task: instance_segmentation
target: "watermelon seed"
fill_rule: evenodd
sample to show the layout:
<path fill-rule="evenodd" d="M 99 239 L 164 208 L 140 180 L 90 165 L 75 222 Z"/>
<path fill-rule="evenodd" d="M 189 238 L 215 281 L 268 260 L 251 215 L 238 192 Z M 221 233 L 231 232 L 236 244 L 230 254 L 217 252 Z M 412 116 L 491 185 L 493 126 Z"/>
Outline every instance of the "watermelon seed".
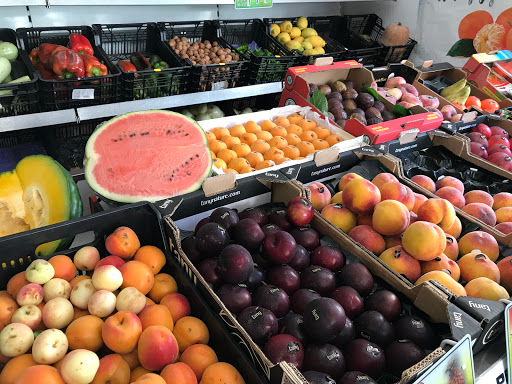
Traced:
<path fill-rule="evenodd" d="M 189 134 L 190 133 L 186 133 L 185 136 L 188 136 Z"/>
<path fill-rule="evenodd" d="M 168 134 L 166 135 L 170 134 L 170 130 L 167 130 L 166 134 Z"/>
<path fill-rule="evenodd" d="M 134 133 L 129 135 L 131 136 L 129 137 L 133 137 L 137 135 Z"/>
<path fill-rule="evenodd" d="M 197 154 L 194 156 L 197 158 L 199 158 L 199 155 Z"/>

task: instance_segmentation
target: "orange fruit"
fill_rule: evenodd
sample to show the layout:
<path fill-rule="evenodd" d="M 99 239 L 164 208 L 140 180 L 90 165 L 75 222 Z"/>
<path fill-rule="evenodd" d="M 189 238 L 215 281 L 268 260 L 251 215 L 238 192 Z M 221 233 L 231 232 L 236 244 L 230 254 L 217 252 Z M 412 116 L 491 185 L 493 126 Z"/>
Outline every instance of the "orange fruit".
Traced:
<path fill-rule="evenodd" d="M 240 136 L 240 138 L 241 142 L 246 144 L 250 145 L 258 139 L 256 134 L 252 133 L 245 133 Z"/>
<path fill-rule="evenodd" d="M 465 107 L 469 109 L 470 107 L 474 106 L 478 108 L 479 109 L 481 109 L 481 101 L 478 97 L 474 96 L 469 96 L 467 100 L 466 99 Z"/>
<path fill-rule="evenodd" d="M 102 329 L 102 337 L 106 346 L 113 351 L 119 354 L 125 354 L 130 352 L 136 347 L 142 332 L 142 328 L 140 320 L 133 312 L 127 311 L 119 311 L 107 318 Z"/>
<path fill-rule="evenodd" d="M 292 124 L 297 124 L 303 120 L 305 119 L 300 115 L 298 114 L 294 114 L 287 117 L 287 118 L 291 125 Z"/>
<path fill-rule="evenodd" d="M 265 120 L 260 123 L 260 126 L 263 131 L 271 131 L 269 130 L 276 126 L 277 125 L 273 122 L 269 120 Z"/>
<path fill-rule="evenodd" d="M 103 320 L 98 317 L 91 315 L 86 315 L 75 320 L 68 326 L 65 333 L 67 337 L 69 345 L 69 349 L 73 350 L 78 349 L 84 349 L 96 352 L 103 346 L 102 329 L 104 324 Z"/>
<path fill-rule="evenodd" d="M 341 136 L 333 134 L 333 135 L 328 136 L 325 140 L 329 143 L 329 146 L 332 146 L 338 143 L 343 141 L 343 138 L 342 140 Z"/>
<path fill-rule="evenodd" d="M 229 130 L 226 128 L 220 127 L 218 127 L 213 129 L 209 132 L 212 132 L 215 136 L 217 140 L 220 140 L 223 136 L 228 135 L 229 135 Z"/>
<path fill-rule="evenodd" d="M 9 294 L 12 298 L 15 298 L 20 289 L 24 286 L 30 283 L 26 278 L 25 271 L 21 272 L 20 272 L 15 275 L 8 281 L 6 289 Z"/>
<path fill-rule="evenodd" d="M 159 303 L 162 298 L 168 294 L 173 293 L 177 293 L 178 289 L 176 281 L 171 275 L 164 273 L 160 273 L 154 276 L 154 283 L 148 295 L 155 303 Z"/>
<path fill-rule="evenodd" d="M 285 157 L 292 159 L 294 159 L 300 156 L 300 149 L 293 145 L 290 145 L 282 149 Z"/>
<path fill-rule="evenodd" d="M 221 362 L 217 362 L 209 366 L 203 373 L 201 384 L 214 384 L 218 383 L 227 384 L 245 384 L 244 380 L 243 378 L 235 367 L 228 363 Z"/>
<path fill-rule="evenodd" d="M 273 135 L 268 131 L 267 131 L 261 130 L 263 131 L 260 131 L 255 134 L 257 139 L 261 139 L 262 140 L 267 141 L 271 139 L 272 139 Z"/>
<path fill-rule="evenodd" d="M 138 357 L 138 352 L 136 348 L 130 352 L 125 354 L 121 354 L 120 356 L 126 361 L 130 368 L 130 370 L 133 370 L 140 365 L 140 363 Z"/>
<path fill-rule="evenodd" d="M 8 325 L 11 321 L 12 316 L 14 313 L 19 307 L 17 303 L 12 299 L 7 297 L 0 297 L 0 325 L 4 326 Z"/>
<path fill-rule="evenodd" d="M 284 147 L 288 146 L 288 143 L 284 137 L 280 136 L 274 136 L 270 141 L 269 139 L 268 143 L 271 147 L 275 147 L 279 149 L 283 149 Z"/>
<path fill-rule="evenodd" d="M 300 160 L 305 159 L 305 157 L 301 157 L 303 156 L 299 157 L 293 160 Z"/>
<path fill-rule="evenodd" d="M 217 154 L 217 158 L 223 160 L 225 163 L 227 168 L 227 164 L 234 159 L 237 158 L 237 155 L 235 151 L 228 149 L 222 149 L 224 150 L 220 150 Z"/>
<path fill-rule="evenodd" d="M 221 140 L 226 144 L 228 149 L 232 149 L 233 146 L 237 144 L 241 143 L 241 139 L 237 137 L 228 135 L 224 136 L 223 136 Z"/>
<path fill-rule="evenodd" d="M 243 134 L 246 133 L 246 130 L 244 126 L 242 125 L 236 125 L 230 128 L 229 127 L 229 131 L 230 135 L 234 136 L 239 137 Z"/>
<path fill-rule="evenodd" d="M 329 143 L 325 140 L 319 139 L 317 139 L 312 142 L 312 143 L 317 151 L 318 150 L 325 149 L 330 147 Z"/>
<path fill-rule="evenodd" d="M 174 293 L 167 295 L 160 301 L 160 305 L 165 305 L 169 310 L 172 316 L 174 322 L 176 322 L 181 318 L 189 315 L 191 312 L 190 304 L 187 298 L 183 295 L 179 293 Z"/>
<path fill-rule="evenodd" d="M 62 255 L 58 255 L 51 257 L 48 261 L 53 267 L 55 271 L 54 278 L 60 278 L 65 280 L 69 282 L 76 276 L 76 268 L 72 260 L 68 256 Z"/>
<path fill-rule="evenodd" d="M 197 378 L 198 381 L 200 381 L 204 372 L 208 366 L 218 362 L 218 358 L 215 352 L 212 348 L 207 345 L 201 344 L 194 344 L 187 348 L 182 354 L 179 360 L 184 363 L 191 368 Z"/>
<path fill-rule="evenodd" d="M 211 151 L 216 155 L 217 155 L 219 151 L 223 149 L 227 149 L 227 144 L 224 142 L 220 140 L 212 140 L 208 142 L 208 145 Z"/>
<path fill-rule="evenodd" d="M 239 174 L 243 174 L 248 173 L 255 171 L 255 168 L 253 168 L 249 166 L 247 167 L 245 167 L 241 169 L 240 170 Z"/>
<path fill-rule="evenodd" d="M 304 131 L 299 137 L 302 139 L 300 140 L 312 142 L 318 138 L 317 134 L 312 130 L 307 130 L 309 131 Z"/>
<path fill-rule="evenodd" d="M 308 119 L 305 119 L 298 123 L 298 125 L 304 130 L 302 131 L 307 131 L 312 130 L 317 127 L 317 123 L 312 120 Z"/>
<path fill-rule="evenodd" d="M 207 132 L 205 132 L 205 135 L 208 143 L 211 140 L 216 140 L 216 137 L 214 133 L 209 131 Z"/>
<path fill-rule="evenodd" d="M 277 125 L 282 127 L 287 128 L 290 124 L 289 120 L 285 117 L 277 117 L 273 122 Z"/>
<path fill-rule="evenodd" d="M 506 40 L 506 34 L 505 29 L 502 25 L 493 23 L 494 24 L 488 24 L 483 27 L 477 32 L 476 36 L 473 41 L 473 45 L 475 49 L 478 53 L 488 53 L 492 51 L 504 49 Z"/>
<path fill-rule="evenodd" d="M 184 351 L 189 347 L 194 344 L 208 344 L 209 338 L 209 333 L 208 329 L 202 320 L 192 316 L 185 316 L 178 320 L 175 324 L 173 333 L 178 343 L 180 352 Z"/>
<path fill-rule="evenodd" d="M 486 11 L 481 10 L 467 14 L 460 22 L 458 27 L 458 31 L 459 39 L 474 39 L 481 28 L 488 24 L 493 24 L 493 18 L 491 14 Z M 498 23 L 498 19 L 496 22 Z"/>
<path fill-rule="evenodd" d="M 138 378 L 135 382 L 135 383 L 144 384 L 167 384 L 165 380 L 157 374 L 153 373 L 146 373 Z"/>
<path fill-rule="evenodd" d="M 250 167 L 250 165 L 249 161 L 244 158 L 239 158 L 232 160 L 228 165 L 228 167 L 235 170 L 239 173 L 240 173 L 240 170 L 247 167 Z"/>
<path fill-rule="evenodd" d="M 79 318 L 86 316 L 90 314 L 88 310 L 89 309 L 82 309 L 75 307 L 73 308 L 74 312 L 74 315 L 72 321 L 74 321 L 78 319 Z M 43 309 L 41 308 L 40 308 L 41 310 Z M 43 323 L 42 323 L 43 325 L 45 324 Z"/>
<path fill-rule="evenodd" d="M 168 365 L 161 371 L 160 376 L 165 380 L 166 384 L 197 384 L 198 380 L 193 370 L 190 366 L 183 362 L 176 362 Z"/>
<path fill-rule="evenodd" d="M 227 165 L 224 160 L 220 159 L 221 158 L 217 158 L 212 160 L 212 164 L 216 167 L 220 169 L 224 169 L 227 168 Z"/>
<path fill-rule="evenodd" d="M 148 305 L 152 305 L 156 304 L 153 300 L 146 296 L 146 305 L 145 303 L 146 307 Z"/>
<path fill-rule="evenodd" d="M 261 130 L 261 127 L 253 121 L 249 121 L 244 124 L 244 126 L 245 128 L 248 133 L 255 133 Z"/>
<path fill-rule="evenodd" d="M 17 376 L 27 368 L 38 364 L 33 358 L 31 354 L 24 354 L 15 357 L 8 361 L 0 373 L 0 383 L 5 384 L 14 384 Z"/>
<path fill-rule="evenodd" d="M 505 31 L 509 36 L 509 32 L 512 28 L 508 22 L 512 22 L 512 8 L 507 8 L 509 9 L 504 10 L 496 19 L 495 23 L 502 25 L 505 29 Z M 491 16 L 491 21 L 488 23 L 492 23 L 492 18 Z M 510 49 L 508 45 L 507 44 L 507 49 Z"/>
<path fill-rule="evenodd" d="M 152 372 L 146 369 L 141 366 L 139 366 L 132 370 L 130 377 L 130 383 L 132 383 L 136 381 L 139 378 L 148 373 L 150 373 Z"/>
<path fill-rule="evenodd" d="M 245 158 L 249 163 L 251 167 L 254 167 L 259 163 L 264 160 L 263 156 L 261 153 L 252 151 L 247 156 L 246 154 Z"/>
<path fill-rule="evenodd" d="M 289 145 L 297 145 L 301 140 L 299 136 L 295 134 L 289 134 L 285 136 L 285 138 L 287 141 Z"/>
<path fill-rule="evenodd" d="M 16 379 L 15 384 L 32 384 L 36 383 L 53 384 L 64 384 L 64 381 L 56 368 L 52 366 L 46 365 L 34 365 L 23 370 Z"/>
<path fill-rule="evenodd" d="M 284 155 L 283 151 L 275 147 L 271 147 L 270 149 L 266 151 L 263 155 L 265 160 L 270 160 L 275 161 L 280 158 L 283 157 L 284 157 Z"/>
<path fill-rule="evenodd" d="M 305 141 L 303 141 L 299 143 L 295 146 L 299 149 L 301 158 L 302 157 L 305 157 L 310 154 L 314 152 L 315 152 L 315 148 L 313 144 L 311 142 Z"/>
<path fill-rule="evenodd" d="M 172 332 L 174 327 L 174 323 L 171 314 L 165 305 L 161 305 L 156 304 L 154 305 L 149 305 L 143 308 L 143 309 L 138 315 L 141 322 L 143 332 L 148 326 L 159 325 L 166 327 Z"/>
<path fill-rule="evenodd" d="M 256 165 L 255 169 L 258 170 L 259 170 L 271 167 L 276 164 L 270 160 L 264 160 Z"/>
<path fill-rule="evenodd" d="M 158 247 L 149 245 L 139 248 L 134 256 L 134 260 L 140 261 L 147 265 L 150 268 L 154 275 L 158 274 L 163 267 L 166 263 L 166 258 L 164 254 Z"/>
<path fill-rule="evenodd" d="M 119 267 L 123 278 L 123 282 L 120 288 L 121 289 L 128 287 L 136 287 L 139 291 L 145 295 L 149 293 L 154 284 L 155 278 L 150 268 L 145 264 L 139 261 L 131 260 Z"/>
<path fill-rule="evenodd" d="M 278 165 L 279 165 L 285 162 L 290 161 L 291 161 L 291 159 L 287 157 L 283 157 L 275 161 L 275 164 Z"/>
<path fill-rule="evenodd" d="M 239 173 L 235 170 L 230 168 L 226 168 L 224 171 L 224 173 L 233 173 L 237 174 Z"/>
<path fill-rule="evenodd" d="M 274 136 L 283 136 L 283 137 L 287 135 L 288 134 L 287 129 L 281 126 L 276 126 L 270 130 L 270 133 Z"/>
<path fill-rule="evenodd" d="M 493 99 L 486 99 L 481 101 L 481 105 L 482 109 L 491 113 L 493 113 L 497 110 L 500 109 L 498 102 Z"/>
<path fill-rule="evenodd" d="M 124 259 L 128 259 L 132 258 L 140 246 L 140 241 L 138 237 L 134 231 L 128 227 L 122 226 L 115 229 L 113 233 L 108 236 L 105 241 L 105 248 L 111 255 L 115 255 L 119 257 Z"/>
<path fill-rule="evenodd" d="M 232 148 L 237 154 L 238 158 L 243 157 L 244 157 L 251 152 L 250 146 L 248 144 L 244 143 L 239 143 L 241 144 L 237 144 Z"/>
<path fill-rule="evenodd" d="M 290 126 L 286 129 L 289 135 L 289 133 L 292 133 L 298 135 L 300 135 L 303 131 L 303 129 L 299 126 L 295 124 L 290 124 Z"/>
<path fill-rule="evenodd" d="M 261 140 L 256 140 L 255 142 L 251 144 L 251 151 L 259 152 L 263 154 L 263 153 L 269 149 L 270 149 L 270 145 L 265 141 Z"/>
<path fill-rule="evenodd" d="M 215 160 L 216 156 L 214 152 L 210 150 L 210 152 L 213 160 L 214 158 Z"/>
<path fill-rule="evenodd" d="M 313 130 L 316 134 L 319 140 L 320 139 L 325 140 L 327 137 L 331 135 L 331 133 L 329 129 L 328 128 L 317 126 L 319 127 L 314 128 Z"/>

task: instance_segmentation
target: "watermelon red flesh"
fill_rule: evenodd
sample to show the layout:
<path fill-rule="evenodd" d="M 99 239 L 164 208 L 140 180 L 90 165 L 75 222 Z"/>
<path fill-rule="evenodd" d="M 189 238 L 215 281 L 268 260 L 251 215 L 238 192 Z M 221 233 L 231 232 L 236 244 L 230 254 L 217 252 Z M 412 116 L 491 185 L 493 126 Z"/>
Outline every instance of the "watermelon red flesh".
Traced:
<path fill-rule="evenodd" d="M 92 188 L 104 197 L 120 202 L 132 202 L 144 200 L 153 201 L 193 191 L 199 188 L 204 180 L 210 174 L 212 160 L 204 132 L 196 122 L 182 115 L 168 111 L 145 111 L 130 113 L 114 118 L 97 129 L 90 137 L 86 147 L 86 178 Z"/>

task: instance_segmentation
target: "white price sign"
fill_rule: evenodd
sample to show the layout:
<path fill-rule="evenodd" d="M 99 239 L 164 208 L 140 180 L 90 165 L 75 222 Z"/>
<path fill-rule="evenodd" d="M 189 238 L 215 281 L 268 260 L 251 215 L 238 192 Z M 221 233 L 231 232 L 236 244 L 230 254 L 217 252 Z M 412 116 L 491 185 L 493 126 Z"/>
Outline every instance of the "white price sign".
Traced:
<path fill-rule="evenodd" d="M 72 99 L 77 100 L 90 100 L 94 99 L 94 89 L 73 89 L 72 94 Z"/>

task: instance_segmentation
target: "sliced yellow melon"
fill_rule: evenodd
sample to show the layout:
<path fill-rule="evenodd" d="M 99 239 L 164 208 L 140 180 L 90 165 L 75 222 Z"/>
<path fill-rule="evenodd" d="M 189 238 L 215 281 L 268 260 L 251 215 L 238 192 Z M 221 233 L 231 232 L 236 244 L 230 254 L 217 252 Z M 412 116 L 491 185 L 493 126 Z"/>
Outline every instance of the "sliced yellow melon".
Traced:
<path fill-rule="evenodd" d="M 8 172 L 0 173 L 0 236 L 5 236 L 25 231 L 30 229 L 29 225 L 24 221 L 25 213 L 24 203 L 22 198 L 23 192 L 20 182 L 15 171 Z"/>

